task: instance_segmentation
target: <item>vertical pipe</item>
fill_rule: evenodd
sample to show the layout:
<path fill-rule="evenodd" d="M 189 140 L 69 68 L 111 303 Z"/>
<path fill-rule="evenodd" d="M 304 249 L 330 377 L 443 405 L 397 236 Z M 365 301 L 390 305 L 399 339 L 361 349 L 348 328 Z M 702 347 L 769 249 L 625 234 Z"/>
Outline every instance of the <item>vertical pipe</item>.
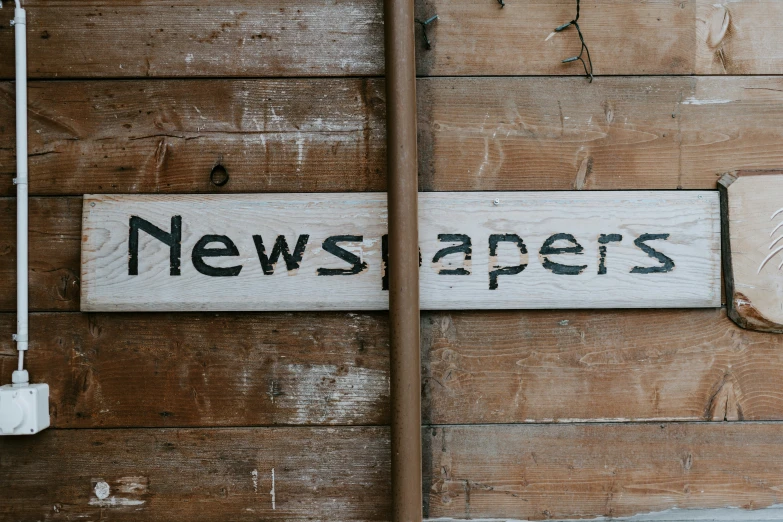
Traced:
<path fill-rule="evenodd" d="M 422 518 L 422 488 L 420 366 L 419 305 L 418 189 L 416 123 L 415 29 L 413 0 L 384 0 L 386 86 L 387 106 L 387 152 L 389 243 L 389 288 L 391 363 L 391 418 L 392 520 L 396 522 L 420 522 Z"/>
<path fill-rule="evenodd" d="M 15 180 L 17 191 L 17 333 L 15 338 L 19 352 L 19 367 L 13 378 L 13 384 L 24 384 L 28 382 L 27 374 L 24 370 L 24 354 L 28 347 L 28 155 L 27 132 L 27 90 L 26 13 L 17 0 L 14 19 L 15 33 L 16 97 L 16 149 L 17 175 Z"/>

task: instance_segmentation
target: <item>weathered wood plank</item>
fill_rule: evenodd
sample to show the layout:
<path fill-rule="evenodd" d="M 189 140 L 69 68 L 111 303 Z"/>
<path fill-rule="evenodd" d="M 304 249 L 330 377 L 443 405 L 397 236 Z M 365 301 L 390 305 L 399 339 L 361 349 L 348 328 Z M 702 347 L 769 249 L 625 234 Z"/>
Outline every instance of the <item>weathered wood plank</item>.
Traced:
<path fill-rule="evenodd" d="M 295 5 L 282 1 L 233 0 L 221 3 L 198 0 L 174 3 L 160 0 L 121 3 L 96 1 L 25 2 L 28 20 L 28 68 L 30 76 L 39 78 L 217 76 L 246 77 L 271 76 L 337 76 L 378 75 L 383 71 L 383 21 L 381 1 L 302 0 Z M 0 77 L 13 77 L 13 31 L 4 23 L 0 35 Z"/>
<path fill-rule="evenodd" d="M 783 460 L 778 449 L 783 440 L 779 424 L 682 424 L 606 425 L 490 426 L 435 428 L 424 434 L 425 454 L 432 458 L 424 484 L 430 492 L 427 510 L 430 517 L 544 519 L 607 517 L 624 516 L 674 508 L 703 508 L 736 507 L 755 509 L 781 503 L 783 496 L 780 492 Z"/>
<path fill-rule="evenodd" d="M 783 248 L 781 244 L 783 223 L 781 203 L 783 196 L 783 171 L 742 171 L 723 175 L 719 183 L 721 197 L 723 262 L 726 288 L 729 296 L 727 307 L 729 316 L 742 327 L 766 332 L 783 333 L 783 307 L 781 303 L 781 271 L 783 264 L 780 259 Z"/>
<path fill-rule="evenodd" d="M 612 522 L 692 522 L 696 521 L 705 522 L 777 522 L 783 518 L 783 505 L 779 504 L 760 509 L 752 510 L 734 507 L 705 509 L 681 509 L 673 508 L 662 511 L 638 514 L 627 517 L 611 517 Z M 474 522 L 522 522 L 518 520 L 511 520 L 507 518 L 500 519 L 470 518 Z M 436 519 L 432 518 L 426 519 L 431 522 L 456 522 L 464 519 L 440 517 Z M 585 519 L 546 519 L 552 522 L 577 522 Z M 609 520 L 602 517 L 594 520 Z"/>
<path fill-rule="evenodd" d="M 328 314 L 305 315 L 281 314 L 34 314 L 31 318 L 31 347 L 26 362 L 33 380 L 50 384 L 51 425 L 61 428 L 137 426 L 165 427 L 170 426 L 337 425 L 357 424 L 372 425 L 388 423 L 388 328 L 384 315 Z M 0 375 L 7 377 L 15 368 L 15 345 L 9 338 L 0 338 Z M 0 331 L 13 332 L 15 315 L 0 313 Z"/>
<path fill-rule="evenodd" d="M 333 194 L 237 195 L 88 195 L 84 198 L 81 267 L 81 311 L 254 311 L 379 310 L 388 309 L 388 283 L 384 283 L 388 254 L 384 241 L 387 231 L 386 194 Z M 420 280 L 422 309 L 698 308 L 720 306 L 720 212 L 717 191 L 645 191 L 603 192 L 562 192 L 424 193 L 419 195 Z"/>
<path fill-rule="evenodd" d="M 557 78 L 427 79 L 418 81 L 420 123 L 420 173 L 423 190 L 510 190 L 715 188 L 718 177 L 729 170 L 775 168 L 783 164 L 783 131 L 778 123 L 783 117 L 783 78 L 655 77 L 651 78 L 603 78 L 587 86 L 574 79 Z"/>
<path fill-rule="evenodd" d="M 180 76 L 229 76 L 233 77 L 379 75 L 383 73 L 382 32 L 382 2 L 305 0 L 292 7 L 284 2 L 240 0 L 217 4 L 201 0 L 173 3 L 162 0 L 145 0 L 122 5 L 101 0 L 83 1 L 30 0 L 25 4 L 28 10 L 30 75 L 38 78 Z M 725 5 L 709 0 L 666 1 L 656 2 L 596 2 L 583 4 L 580 21 L 598 75 L 685 74 L 776 74 L 783 72 L 783 8 L 777 0 L 741 0 Z M 424 75 L 582 75 L 581 64 L 561 64 L 562 59 L 577 54 L 580 44 L 573 29 L 554 35 L 554 28 L 574 18 L 574 3 L 551 0 L 511 2 L 503 9 L 493 0 L 423 0 L 417 3 L 417 16 L 423 19 L 437 13 L 440 19 L 428 28 L 434 44 L 430 51 L 419 48 L 418 73 Z M 0 77 L 9 78 L 13 73 L 13 32 L 5 23 L 0 32 Z M 420 28 L 416 38 L 423 44 Z"/>
<path fill-rule="evenodd" d="M 27 357 L 32 380 L 50 384 L 52 425 L 60 428 L 202 426 L 381 424 L 388 422 L 388 335 L 385 314 L 98 314 L 44 313 L 31 316 L 31 348 Z M 783 420 L 783 394 L 776 391 L 783 365 L 781 336 L 741 330 L 719 310 L 696 311 L 594 312 L 569 311 L 424 313 L 422 320 L 424 424 L 694 420 Z M 15 347 L 9 336 L 0 339 L 0 375 L 8 377 L 15 368 Z M 15 315 L 0 313 L 0 329 L 12 333 Z"/>
<path fill-rule="evenodd" d="M 383 428 L 291 428 L 247 429 L 110 430 L 48 430 L 35 437 L 3 437 L 0 441 L 1 468 L 0 517 L 5 520 L 40 520 L 65 521 L 79 519 L 139 520 L 240 521 L 275 520 L 388 520 L 390 491 L 388 430 Z"/>
<path fill-rule="evenodd" d="M 769 33 L 779 31 L 783 23 L 783 4 L 775 0 L 747 1 L 726 3 L 719 3 L 706 0 L 696 0 L 696 60 L 695 73 L 700 74 L 727 74 L 740 75 L 763 74 L 780 74 L 783 69 L 783 42 Z"/>
<path fill-rule="evenodd" d="M 385 190 L 385 111 L 383 83 L 376 80 L 346 79 L 339 80 L 187 81 L 30 82 L 29 93 L 31 193 L 56 194 L 163 192 L 274 192 L 370 190 Z M 13 195 L 15 135 L 12 125 L 0 126 L 0 187 L 4 194 Z M 13 84 L 1 83 L 0 88 L 0 121 L 14 122 Z M 210 182 L 210 172 L 219 162 L 230 176 L 225 186 L 217 187 Z"/>
<path fill-rule="evenodd" d="M 576 311 L 504 312 L 481 313 L 459 312 L 428 314 L 422 320 L 424 422 L 438 424 L 479 423 L 618 421 L 646 420 L 783 420 L 783 393 L 776 392 L 783 369 L 783 337 L 742 330 L 728 320 L 724 310 L 695 311 L 583 312 Z"/>
<path fill-rule="evenodd" d="M 388 431 L 384 428 L 246 428 L 242 429 L 194 429 L 48 430 L 35 437 L 5 437 L 0 440 L 2 490 L 0 494 L 0 516 L 17 520 L 72 520 L 78 517 L 129 520 L 150 519 L 229 520 L 389 520 Z M 731 506 L 756 509 L 781 502 L 780 485 L 783 464 L 779 449 L 783 441 L 780 424 L 723 424 L 715 425 L 681 424 L 434 427 L 424 430 L 426 499 L 424 508 L 429 517 L 547 519 L 629 515 L 673 508 L 714 508 Z M 275 469 L 275 510 L 272 506 L 271 468 Z"/>
<path fill-rule="evenodd" d="M 336 192 L 385 190 L 385 127 L 383 82 L 379 80 L 168 80 L 150 81 L 30 82 L 30 193 L 41 195 L 80 195 L 90 193 Z M 420 189 L 429 190 L 694 189 L 713 189 L 720 174 L 739 169 L 772 169 L 783 165 L 783 131 L 778 123 L 783 116 L 783 79 L 767 77 L 603 78 L 588 86 L 574 78 L 439 78 L 418 81 L 419 111 Z M 14 195 L 14 126 L 0 124 L 0 194 Z M 13 84 L 0 83 L 0 121 L 14 121 Z M 209 175 L 220 156 L 231 180 L 219 189 L 210 183 Z"/>
<path fill-rule="evenodd" d="M 783 6 L 775 0 L 747 1 L 718 4 L 709 0 L 631 2 L 615 1 L 582 3 L 579 22 L 592 57 L 595 75 L 702 74 L 779 74 L 783 69 L 783 43 L 777 33 L 783 26 Z M 497 2 L 466 0 L 427 0 L 417 2 L 417 14 L 423 19 L 437 12 L 439 19 L 427 31 L 434 44 L 430 52 L 419 52 L 418 73 L 426 75 L 580 75 L 584 70 L 580 63 L 563 64 L 560 60 L 579 54 L 580 42 L 574 29 L 554 33 L 555 28 L 573 19 L 575 12 L 575 2 L 544 0 L 509 2 L 501 10 Z"/>
<path fill-rule="evenodd" d="M 29 205 L 29 299 L 31 310 L 78 310 L 79 302 L 80 252 L 81 226 L 80 222 L 82 202 L 81 198 L 30 198 Z M 0 198 L 0 279 L 3 283 L 0 287 L 0 311 L 16 311 L 16 204 L 13 198 Z"/>

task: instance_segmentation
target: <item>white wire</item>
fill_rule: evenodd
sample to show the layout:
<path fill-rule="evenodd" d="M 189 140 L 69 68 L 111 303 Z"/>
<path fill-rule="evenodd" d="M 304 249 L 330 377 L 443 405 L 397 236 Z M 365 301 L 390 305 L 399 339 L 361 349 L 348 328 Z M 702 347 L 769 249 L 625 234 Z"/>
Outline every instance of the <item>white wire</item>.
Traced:
<path fill-rule="evenodd" d="M 28 323 L 29 312 L 28 301 L 28 285 L 27 274 L 29 267 L 27 258 L 28 248 L 28 223 L 27 196 L 28 192 L 27 139 L 27 110 L 26 29 L 26 19 L 25 12 L 21 6 L 21 0 L 15 0 L 16 10 L 14 19 L 16 23 L 15 34 L 16 75 L 17 157 L 17 268 L 17 348 L 19 352 L 19 359 L 18 370 L 22 375 L 26 375 L 24 368 L 24 352 L 28 347 L 29 328 Z M 14 375 L 14 384 L 20 384 L 19 375 Z"/>

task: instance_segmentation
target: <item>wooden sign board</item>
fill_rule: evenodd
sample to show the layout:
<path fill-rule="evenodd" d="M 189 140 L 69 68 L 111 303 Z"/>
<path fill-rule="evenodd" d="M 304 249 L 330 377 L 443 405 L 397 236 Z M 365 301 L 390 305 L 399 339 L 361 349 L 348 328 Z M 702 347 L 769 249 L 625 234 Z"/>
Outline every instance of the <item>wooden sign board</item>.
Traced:
<path fill-rule="evenodd" d="M 724 247 L 724 262 L 729 316 L 741 327 L 762 331 L 783 333 L 783 172 L 757 172 L 749 171 L 724 175 L 719 184 L 722 200 Z"/>
<path fill-rule="evenodd" d="M 86 196 L 84 200 L 82 262 L 82 311 L 185 311 L 380 310 L 388 308 L 386 195 L 382 193 L 352 193 L 348 194 L 294 194 L 146 196 Z M 675 308 L 720 306 L 720 245 L 719 200 L 717 191 L 605 192 L 423 193 L 419 196 L 419 228 L 421 257 L 420 288 L 422 309 Z"/>

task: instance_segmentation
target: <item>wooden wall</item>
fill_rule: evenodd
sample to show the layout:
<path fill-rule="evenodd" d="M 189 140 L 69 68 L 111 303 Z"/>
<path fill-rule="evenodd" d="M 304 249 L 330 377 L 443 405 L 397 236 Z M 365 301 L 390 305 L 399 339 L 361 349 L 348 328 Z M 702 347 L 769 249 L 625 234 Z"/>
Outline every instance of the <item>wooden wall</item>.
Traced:
<path fill-rule="evenodd" d="M 79 314 L 80 211 L 84 193 L 189 193 L 379 191 L 385 190 L 385 130 L 381 0 L 188 0 L 28 0 L 30 157 L 31 377 L 50 384 L 52 428 L 35 437 L 0 438 L 0 520 L 389 520 L 388 339 L 386 315 L 378 313 L 152 314 Z M 424 513 L 431 518 L 551 519 L 630 515 L 676 508 L 761 508 L 783 502 L 783 337 L 740 330 L 720 310 L 436 312 L 422 314 Z M 580 22 L 598 74 L 592 85 L 579 76 L 581 66 L 559 62 L 580 49 L 574 29 L 553 35 L 551 30 L 574 16 L 573 0 L 508 0 L 502 10 L 495 0 L 419 0 L 418 17 L 441 16 L 429 29 L 434 46 L 417 57 L 421 191 L 498 190 L 713 189 L 720 173 L 737 169 L 780 168 L 783 156 L 783 2 L 776 0 L 583 1 Z M 15 364 L 15 257 L 13 29 L 8 26 L 12 1 L 2 0 L 0 39 L 0 377 L 7 383 Z M 231 179 L 221 188 L 209 184 L 210 169 L 221 160 Z M 97 497 L 96 486 L 108 483 L 110 497 Z"/>

